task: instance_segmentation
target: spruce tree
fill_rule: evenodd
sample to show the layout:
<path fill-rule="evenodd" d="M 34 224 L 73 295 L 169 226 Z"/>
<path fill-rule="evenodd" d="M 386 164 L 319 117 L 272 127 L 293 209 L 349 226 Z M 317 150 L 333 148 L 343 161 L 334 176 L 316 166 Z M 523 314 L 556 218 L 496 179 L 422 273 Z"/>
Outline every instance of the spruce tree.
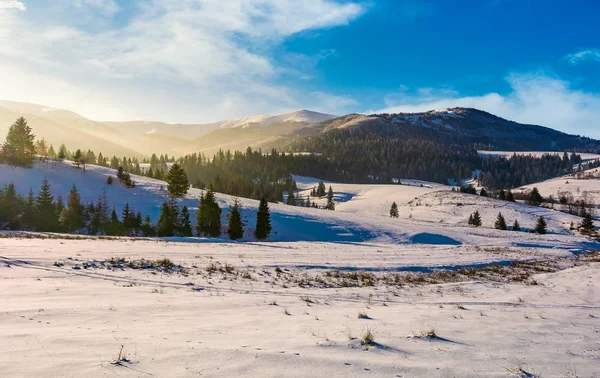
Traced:
<path fill-rule="evenodd" d="M 543 201 L 543 197 L 540 194 L 539 190 L 535 187 L 534 187 L 531 192 L 529 200 L 527 202 L 528 205 L 535 206 L 540 206 Z"/>
<path fill-rule="evenodd" d="M 164 201 L 161 208 L 161 212 L 159 220 L 157 226 L 157 232 L 159 237 L 169 237 L 174 236 L 174 222 L 173 218 L 171 214 L 171 208 L 168 202 Z"/>
<path fill-rule="evenodd" d="M 241 205 L 238 199 L 234 197 L 234 204 L 230 207 L 228 215 L 228 226 L 227 233 L 231 240 L 236 240 L 242 238 L 244 233 L 243 226 L 240 209 L 241 209 Z"/>
<path fill-rule="evenodd" d="M 33 190 L 30 188 L 27 198 L 24 205 L 22 218 L 21 220 L 21 224 L 23 228 L 31 230 L 35 229 L 36 225 L 37 214 L 36 207 L 36 203 Z"/>
<path fill-rule="evenodd" d="M 294 206 L 296 206 L 296 198 L 293 191 L 289 190 L 288 189 L 287 205 Z"/>
<path fill-rule="evenodd" d="M 335 210 L 334 196 L 333 191 L 331 186 L 330 185 L 329 190 L 327 196 L 327 200 L 326 209 L 331 210 Z"/>
<path fill-rule="evenodd" d="M 187 207 L 187 206 L 184 205 L 181 211 L 179 223 L 179 234 L 184 237 L 191 237 L 193 234 L 189 211 Z"/>
<path fill-rule="evenodd" d="M 110 219 L 108 223 L 105 227 L 105 231 L 106 235 L 113 236 L 122 236 L 126 235 L 126 231 L 122 223 L 119 219 L 116 211 L 114 207 L 113 207 L 110 215 Z"/>
<path fill-rule="evenodd" d="M 68 157 L 68 151 L 65 145 L 63 144 L 61 144 L 59 148 L 59 151 L 57 155 L 57 158 L 62 161 Z"/>
<path fill-rule="evenodd" d="M 495 228 L 499 230 L 507 230 L 507 226 L 504 218 L 502 214 L 500 213 L 499 213 L 496 220 L 495 224 Z"/>
<path fill-rule="evenodd" d="M 218 237 L 221 235 L 221 210 L 216 200 L 211 186 L 210 185 L 205 195 L 201 195 L 199 209 L 197 215 L 197 231 L 199 236 Z"/>
<path fill-rule="evenodd" d="M 512 202 L 516 202 L 515 201 L 513 194 L 511 190 L 508 190 L 506 194 L 506 201 Z"/>
<path fill-rule="evenodd" d="M 394 201 L 391 206 L 390 211 L 390 217 L 394 218 L 398 218 L 399 216 L 398 207 L 395 201 Z"/>
<path fill-rule="evenodd" d="M 272 230 L 270 215 L 270 211 L 267 200 L 265 198 L 261 198 L 257 214 L 256 222 L 255 237 L 260 240 L 263 240 L 269 237 Z"/>
<path fill-rule="evenodd" d="M 135 227 L 135 215 L 133 211 L 131 209 L 128 202 L 127 202 L 124 207 L 122 211 L 122 224 L 125 231 L 127 235 L 131 236 L 133 231 Z"/>
<path fill-rule="evenodd" d="M 591 212 L 587 211 L 581 223 L 581 227 L 582 233 L 592 233 L 595 229 L 593 218 Z"/>
<path fill-rule="evenodd" d="M 521 228 L 519 223 L 518 220 L 515 219 L 513 226 L 513 231 L 521 231 Z"/>
<path fill-rule="evenodd" d="M 475 211 L 471 216 L 470 215 L 469 224 L 474 226 L 476 227 L 480 227 L 482 224 L 482 222 L 480 214 L 478 211 Z"/>
<path fill-rule="evenodd" d="M 25 118 L 20 117 L 10 126 L 6 140 L 3 145 L 3 152 L 4 158 L 8 164 L 16 166 L 32 167 L 35 153 L 34 136 L 30 127 L 29 127 Z"/>
<path fill-rule="evenodd" d="M 58 230 L 58 216 L 56 213 L 56 208 L 54 204 L 54 198 L 51 192 L 50 185 L 47 179 L 44 178 L 40 191 L 36 199 L 36 229 L 39 231 L 44 231 L 53 232 Z"/>
<path fill-rule="evenodd" d="M 324 181 L 319 181 L 317 188 L 316 195 L 318 197 L 324 197 L 326 193 L 326 188 L 324 183 L 322 182 Z"/>
<path fill-rule="evenodd" d="M 486 188 L 482 188 L 480 191 L 480 196 L 485 197 L 489 196 L 487 195 L 487 191 L 484 189 Z"/>
<path fill-rule="evenodd" d="M 152 223 L 149 215 L 147 215 L 144 220 L 141 226 L 141 229 L 143 236 L 148 237 L 152 237 L 156 235 L 156 231 Z"/>
<path fill-rule="evenodd" d="M 184 196 L 188 192 L 189 188 L 189 184 L 187 175 L 185 171 L 178 163 L 174 163 L 167 174 L 165 179 L 167 182 L 167 188 L 171 196 L 178 197 Z"/>
<path fill-rule="evenodd" d="M 64 215 L 61 214 L 61 225 L 67 232 L 71 232 L 80 229 L 85 225 L 83 217 L 84 207 L 81 202 L 81 198 L 75 185 L 73 185 L 68 198 L 66 212 L 63 212 Z"/>
<path fill-rule="evenodd" d="M 15 186 L 13 182 L 9 182 L 0 192 L 0 226 L 10 230 L 14 230 L 19 228 L 19 217 L 22 211 L 22 199 L 18 194 Z"/>
<path fill-rule="evenodd" d="M 502 201 L 506 200 L 506 194 L 505 190 L 500 190 L 499 194 L 498 195 L 498 199 L 500 200 L 504 200 Z"/>
<path fill-rule="evenodd" d="M 545 218 L 542 216 L 540 216 L 537 221 L 534 231 L 539 234 L 546 234 L 547 232 L 547 224 Z"/>

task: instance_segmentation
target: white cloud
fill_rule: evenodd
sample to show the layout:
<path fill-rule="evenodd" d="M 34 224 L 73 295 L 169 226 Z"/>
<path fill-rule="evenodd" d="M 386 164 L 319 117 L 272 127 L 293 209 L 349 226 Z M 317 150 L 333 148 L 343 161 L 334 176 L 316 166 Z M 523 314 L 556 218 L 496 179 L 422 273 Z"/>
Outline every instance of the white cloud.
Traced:
<path fill-rule="evenodd" d="M 75 7 L 80 8 L 88 6 L 95 8 L 106 14 L 113 14 L 119 11 L 120 8 L 114 0 L 74 0 L 73 4 Z"/>
<path fill-rule="evenodd" d="M 455 93 L 448 96 L 439 93 L 433 96 L 425 96 L 413 95 L 397 96 L 395 104 L 387 104 L 386 108 L 367 112 L 369 113 L 380 113 L 415 112 L 456 107 L 470 107 L 483 110 L 510 120 L 525 123 L 541 125 L 554 128 L 572 134 L 581 134 L 592 137 L 600 138 L 600 94 L 573 89 L 568 81 L 539 74 L 511 74 L 506 78 L 511 87 L 510 93 L 503 95 L 496 93 L 489 93 L 477 96 L 461 96 Z"/>
<path fill-rule="evenodd" d="M 17 9 L 23 11 L 27 9 L 25 5 L 22 1 L 14 0 L 0 0 L 0 9 Z"/>
<path fill-rule="evenodd" d="M 113 0 L 73 0 L 74 7 L 61 7 L 57 5 L 42 18 L 22 17 L 15 13 L 0 12 L 0 76 L 18 67 L 19 75 L 0 87 L 0 98 L 36 102 L 77 111 L 88 109 L 83 115 L 104 119 L 106 111 L 122 114 L 122 118 L 143 117 L 171 121 L 199 121 L 242 116 L 298 107 L 305 95 L 280 85 L 281 77 L 300 68 L 280 66 L 285 60 L 271 55 L 274 47 L 289 36 L 307 30 L 344 26 L 364 12 L 364 7 L 355 3 L 324 0 L 303 1 L 288 0 L 140 0 L 124 3 L 137 13 L 125 22 L 109 28 L 103 24 L 100 32 L 96 25 L 87 29 L 81 25 L 80 19 L 93 18 L 95 8 L 117 12 L 119 7 Z M 58 82 L 90 95 L 73 97 L 57 95 Z M 89 104 L 91 98 L 104 97 L 94 105 Z M 22 93 L 21 97 L 15 99 L 15 93 Z M 120 100 L 109 104 L 111 98 Z"/>
<path fill-rule="evenodd" d="M 333 95 L 333 94 L 317 91 L 311 93 L 311 96 L 316 100 L 312 107 L 315 110 L 327 113 L 336 114 L 344 114 L 344 109 L 349 107 L 358 105 L 358 102 L 354 99 L 348 96 Z"/>
<path fill-rule="evenodd" d="M 582 50 L 572 54 L 565 56 L 565 60 L 574 65 L 587 60 L 596 61 L 600 62 L 600 49 L 591 49 L 587 50 Z"/>

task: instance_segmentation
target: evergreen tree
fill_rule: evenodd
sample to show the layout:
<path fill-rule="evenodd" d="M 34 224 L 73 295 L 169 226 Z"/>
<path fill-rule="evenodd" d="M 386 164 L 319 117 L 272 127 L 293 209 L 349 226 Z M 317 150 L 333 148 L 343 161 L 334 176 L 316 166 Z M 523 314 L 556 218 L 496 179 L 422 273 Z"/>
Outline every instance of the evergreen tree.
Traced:
<path fill-rule="evenodd" d="M 501 213 L 499 213 L 496 220 L 495 224 L 495 228 L 499 230 L 507 230 L 507 226 L 504 218 Z"/>
<path fill-rule="evenodd" d="M 141 229 L 143 236 L 148 237 L 152 237 L 156 235 L 156 231 L 152 223 L 149 215 L 147 215 L 144 220 L 141 226 Z"/>
<path fill-rule="evenodd" d="M 168 202 L 164 201 L 161 208 L 161 214 L 157 226 L 157 232 L 159 237 L 169 237 L 174 236 L 174 220 L 171 214 L 171 208 Z"/>
<path fill-rule="evenodd" d="M 267 200 L 265 198 L 261 198 L 257 214 L 256 222 L 255 237 L 260 240 L 265 239 L 269 237 L 272 231 L 271 221 L 270 216 L 270 211 Z"/>
<path fill-rule="evenodd" d="M 469 218 L 469 225 L 475 226 L 476 227 L 480 227 L 482 224 L 482 222 L 480 214 L 478 211 L 475 211 Z"/>
<path fill-rule="evenodd" d="M 518 220 L 515 219 L 513 226 L 513 231 L 521 231 L 521 228 L 519 223 Z"/>
<path fill-rule="evenodd" d="M 221 210 L 216 201 L 212 187 L 209 187 L 205 195 L 201 195 L 198 213 L 197 214 L 197 231 L 199 236 L 218 237 L 221 235 Z"/>
<path fill-rule="evenodd" d="M 53 158 L 56 157 L 56 153 L 54 148 L 52 144 L 51 144 L 48 150 L 48 156 Z"/>
<path fill-rule="evenodd" d="M 487 191 L 484 189 L 486 188 L 482 188 L 480 191 L 480 196 L 485 197 L 489 196 L 487 195 Z"/>
<path fill-rule="evenodd" d="M 587 211 L 589 212 L 586 212 L 581 223 L 581 227 L 582 233 L 592 233 L 595 229 L 593 218 L 591 212 Z"/>
<path fill-rule="evenodd" d="M 68 157 L 68 151 L 65 145 L 63 144 L 61 144 L 59 148 L 59 151 L 57 155 L 57 158 L 62 161 Z"/>
<path fill-rule="evenodd" d="M 25 118 L 20 117 L 10 126 L 6 140 L 3 146 L 3 152 L 4 158 L 8 164 L 16 166 L 31 167 L 33 163 L 35 152 L 34 140 L 35 138 L 30 127 L 29 127 Z"/>
<path fill-rule="evenodd" d="M 329 190 L 327 196 L 327 200 L 326 209 L 331 210 L 335 210 L 334 196 L 333 191 L 331 186 L 330 185 Z"/>
<path fill-rule="evenodd" d="M 502 201 L 506 200 L 506 194 L 505 190 L 501 189 L 498 195 L 498 199 L 500 200 L 504 200 Z"/>
<path fill-rule="evenodd" d="M 94 231 L 95 230 L 94 234 L 101 233 L 106 233 L 107 229 L 110 224 L 110 204 L 109 206 L 107 195 L 104 189 L 102 193 L 99 197 L 94 208 L 93 216 L 90 222 L 93 226 Z"/>
<path fill-rule="evenodd" d="M 534 230 L 535 230 L 536 233 L 541 234 L 546 234 L 547 232 L 547 224 L 545 218 L 542 216 L 540 216 L 537 221 L 537 223 Z"/>
<path fill-rule="evenodd" d="M 230 207 L 228 215 L 228 228 L 227 232 L 231 240 L 236 240 L 242 238 L 244 233 L 243 226 L 240 209 L 241 209 L 241 205 L 238 199 L 234 197 L 234 204 Z"/>
<path fill-rule="evenodd" d="M 119 219 L 116 211 L 114 207 L 113 208 L 110 215 L 110 219 L 108 223 L 105 227 L 105 231 L 106 235 L 115 236 L 122 236 L 126 235 L 125 229 L 122 223 Z"/>
<path fill-rule="evenodd" d="M 516 202 L 515 201 L 513 194 L 511 190 L 508 190 L 507 194 L 506 192 L 506 201 L 512 202 Z"/>
<path fill-rule="evenodd" d="M 44 178 L 40 191 L 36 199 L 36 229 L 39 231 L 44 231 L 53 232 L 58 230 L 58 216 L 56 213 L 56 208 L 54 202 L 54 198 L 51 192 L 50 185 L 47 179 Z"/>
<path fill-rule="evenodd" d="M 135 224 L 136 220 L 135 218 L 135 214 L 131 209 L 128 202 L 127 202 L 124 207 L 122 211 L 122 225 L 127 235 L 131 236 L 135 228 Z"/>
<path fill-rule="evenodd" d="M 324 183 L 322 182 L 324 181 L 319 181 L 317 188 L 316 195 L 318 197 L 324 197 L 326 194 L 326 188 Z"/>
<path fill-rule="evenodd" d="M 22 218 L 21 225 L 26 229 L 33 230 L 36 226 L 37 213 L 36 208 L 36 203 L 33 190 L 30 187 L 26 201 L 24 205 Z"/>
<path fill-rule="evenodd" d="M 397 218 L 399 217 L 398 207 L 396 203 L 397 202 L 393 202 L 390 209 L 390 217 Z"/>
<path fill-rule="evenodd" d="M 178 197 L 184 196 L 188 192 L 189 188 L 189 184 L 187 175 L 185 171 L 179 164 L 175 163 L 172 166 L 167 175 L 165 179 L 168 183 L 167 188 L 171 196 Z"/>
<path fill-rule="evenodd" d="M 191 237 L 193 234 L 189 211 L 187 207 L 187 206 L 184 205 L 181 211 L 179 223 L 180 230 L 179 231 L 180 235 L 184 237 Z"/>
<path fill-rule="evenodd" d="M 80 229 L 85 225 L 83 217 L 84 210 L 84 206 L 82 205 L 80 196 L 75 185 L 73 185 L 68 198 L 66 212 L 61 213 L 61 225 L 67 232 L 71 232 Z"/>
<path fill-rule="evenodd" d="M 19 228 L 19 217 L 22 211 L 21 197 L 17 194 L 16 188 L 13 182 L 9 182 L 0 192 L 0 228 L 15 230 Z"/>
<path fill-rule="evenodd" d="M 535 206 L 540 206 L 543 201 L 543 197 L 540 194 L 539 190 L 535 187 L 534 187 L 531 192 L 529 200 L 527 202 L 528 205 Z"/>
<path fill-rule="evenodd" d="M 296 206 L 296 198 L 293 191 L 292 190 L 288 190 L 287 205 L 294 206 Z"/>

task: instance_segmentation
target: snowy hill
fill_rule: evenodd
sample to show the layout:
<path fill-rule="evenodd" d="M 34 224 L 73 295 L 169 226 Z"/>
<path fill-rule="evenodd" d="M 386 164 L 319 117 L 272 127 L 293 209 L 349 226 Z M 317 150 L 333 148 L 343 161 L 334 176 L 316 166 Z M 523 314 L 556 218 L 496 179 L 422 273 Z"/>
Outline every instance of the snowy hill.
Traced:
<path fill-rule="evenodd" d="M 550 210 L 450 192 L 450 187 L 424 182 L 403 180 L 404 185 L 363 185 L 328 183 L 334 188 L 337 207 L 336 211 L 271 204 L 273 228 L 276 232 L 270 240 L 284 241 L 370 242 L 412 244 L 488 245 L 560 245 L 579 250 L 586 242 L 583 238 L 571 235 L 568 229 L 568 223 L 579 218 Z M 89 165 L 86 172 L 73 167 L 67 162 L 46 161 L 37 163 L 34 169 L 13 168 L 0 164 L 0 186 L 14 181 L 18 191 L 24 195 L 32 188 L 37 193 L 44 177 L 48 178 L 55 196 L 61 195 L 66 199 L 72 185 L 76 184 L 84 202 L 95 201 L 104 189 L 110 202 L 120 212 L 126 202 L 135 210 L 150 215 L 154 223 L 159 219 L 161 203 L 167 198 L 166 182 L 139 176 L 132 176 L 136 183 L 136 188 L 127 189 L 115 180 L 112 186 L 106 184 L 107 176 L 116 174 L 113 169 Z M 536 216 L 543 215 L 548 218 L 550 235 L 541 236 L 523 232 L 509 233 L 493 229 L 493 221 L 499 211 L 504 211 L 508 222 L 517 217 L 523 227 L 531 227 Z M 252 240 L 258 201 L 247 199 L 240 199 L 243 206 L 242 213 L 248 228 L 243 240 Z M 201 190 L 191 189 L 187 196 L 179 200 L 181 205 L 187 205 L 194 221 Z M 467 227 L 466 221 L 469 214 L 478 209 L 484 221 L 484 227 L 476 229 Z M 221 220 L 226 224 L 226 210 L 233 201 L 232 196 L 217 194 L 220 207 L 224 209 Z M 318 180 L 308 178 L 299 178 L 298 186 L 306 195 Z M 399 204 L 400 219 L 389 219 L 389 207 L 394 200 Z"/>
<path fill-rule="evenodd" d="M 272 124 L 289 122 L 309 124 L 317 123 L 329 120 L 337 117 L 337 116 L 315 112 L 313 111 L 303 109 L 283 114 L 274 116 L 266 115 L 260 115 L 227 121 L 223 121 L 223 125 L 219 126 L 223 129 L 227 128 L 246 127 L 250 127 L 254 125 L 267 126 Z"/>

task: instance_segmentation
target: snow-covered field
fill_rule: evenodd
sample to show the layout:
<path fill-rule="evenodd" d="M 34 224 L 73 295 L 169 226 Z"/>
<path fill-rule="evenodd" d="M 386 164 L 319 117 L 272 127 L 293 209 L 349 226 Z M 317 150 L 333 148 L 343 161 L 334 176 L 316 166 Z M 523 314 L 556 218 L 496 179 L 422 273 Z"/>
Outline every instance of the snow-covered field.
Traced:
<path fill-rule="evenodd" d="M 555 200 L 559 199 L 562 194 L 574 200 L 585 200 L 587 204 L 592 204 L 600 207 L 600 168 L 594 168 L 570 175 L 552 179 L 539 183 L 528 185 L 518 189 L 516 192 L 525 192 L 530 191 L 533 187 L 537 187 L 541 195 L 545 197 L 552 196 Z"/>
<path fill-rule="evenodd" d="M 582 253 L 600 249 L 600 244 L 569 232 L 569 223 L 580 218 L 550 210 L 457 193 L 442 185 L 402 180 L 404 185 L 357 185 L 330 183 L 336 193 L 336 211 L 271 204 L 275 235 L 267 242 L 254 242 L 248 230 L 242 243 L 215 239 L 159 240 L 105 239 L 84 237 L 70 238 L 24 233 L 1 233 L 0 244 L 0 368 L 1 376 L 155 376 L 159 377 L 216 376 L 292 376 L 483 377 L 526 376 L 594 377 L 600 372 L 600 262 L 568 263 Z M 120 209 L 126 202 L 156 220 L 167 190 L 164 182 L 135 176 L 136 189 L 104 184 L 111 169 L 90 166 L 85 173 L 62 163 L 41 163 L 31 170 L 0 166 L 0 185 L 13 181 L 21 193 L 38 189 L 44 176 L 48 178 L 55 194 L 66 196 L 75 182 L 85 201 L 95 200 L 105 188 L 110 202 Z M 509 263 L 518 260 L 536 264 L 554 260 L 561 269 L 540 269 L 525 278 L 515 272 L 495 281 L 470 274 L 493 263 L 512 272 Z M 500 210 L 510 225 L 516 217 L 523 227 L 532 227 L 537 215 L 548 218 L 549 235 L 493 230 L 493 221 Z M 242 199 L 249 230 L 253 228 L 257 201 Z M 168 258 L 177 266 L 162 270 L 139 261 Z M 428 284 L 418 278 L 463 268 L 461 280 L 441 274 Z M 483 228 L 467 227 L 467 217 L 477 209 L 483 215 Z M 296 176 L 300 190 L 306 195 L 319 180 Z M 182 202 L 191 207 L 193 217 L 200 192 L 193 189 Z M 400 219 L 389 219 L 389 207 L 394 200 L 399 204 Z M 360 339 L 368 329 L 375 333 L 373 345 L 362 345 Z M 232 202 L 231 196 L 217 195 L 222 208 Z M 434 329 L 436 337 L 426 336 Z"/>

